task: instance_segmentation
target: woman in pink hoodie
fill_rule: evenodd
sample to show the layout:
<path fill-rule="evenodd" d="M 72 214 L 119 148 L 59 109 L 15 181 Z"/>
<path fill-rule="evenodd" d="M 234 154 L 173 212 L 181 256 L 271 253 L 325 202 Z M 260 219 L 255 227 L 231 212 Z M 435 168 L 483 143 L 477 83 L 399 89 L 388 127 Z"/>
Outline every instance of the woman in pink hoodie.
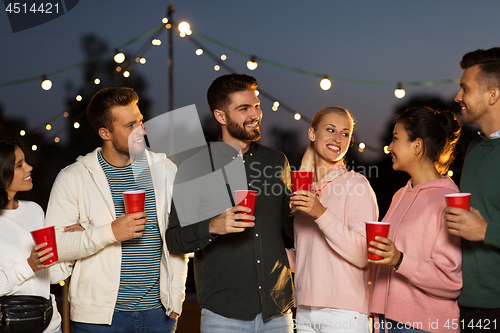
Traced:
<path fill-rule="evenodd" d="M 382 257 L 382 260 L 368 260 L 377 265 L 374 274 L 374 284 L 370 304 L 370 311 L 375 314 L 374 328 L 378 331 L 401 332 L 458 332 L 459 310 L 456 300 L 460 293 L 462 283 L 460 238 L 448 234 L 443 214 L 445 203 L 445 194 L 458 192 L 458 188 L 449 177 L 445 176 L 452 161 L 452 153 L 461 131 L 460 125 L 451 112 L 437 112 L 427 107 L 407 110 L 396 118 L 392 142 L 388 148 L 391 153 L 394 170 L 406 171 L 411 177 L 408 183 L 394 195 L 391 205 L 383 221 L 391 223 L 388 238 L 378 237 L 370 245 L 368 251 Z"/>
<path fill-rule="evenodd" d="M 376 221 L 378 217 L 378 210 L 375 196 L 366 178 L 355 172 L 346 170 L 343 158 L 349 147 L 353 130 L 353 120 L 348 111 L 338 107 L 327 107 L 317 112 L 312 122 L 308 134 L 310 142 L 302 161 L 301 170 L 314 170 L 313 193 L 306 191 L 296 191 L 291 200 L 296 210 L 294 223 L 296 258 L 295 281 L 295 305 L 297 309 L 297 315 L 293 325 L 297 332 L 345 332 L 368 333 L 368 303 L 369 297 L 368 282 L 369 276 L 365 227 L 365 221 Z"/>

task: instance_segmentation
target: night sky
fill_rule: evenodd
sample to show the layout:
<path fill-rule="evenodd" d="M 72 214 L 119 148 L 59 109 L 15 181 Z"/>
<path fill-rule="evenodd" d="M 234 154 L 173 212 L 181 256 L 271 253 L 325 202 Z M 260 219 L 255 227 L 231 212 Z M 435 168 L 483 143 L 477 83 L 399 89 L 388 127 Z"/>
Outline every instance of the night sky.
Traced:
<path fill-rule="evenodd" d="M 320 78 L 301 74 L 263 63 L 253 72 L 246 68 L 247 57 L 197 37 L 207 49 L 218 55 L 227 54 L 226 63 L 237 71 L 255 76 L 261 89 L 310 118 L 324 106 L 341 106 L 350 110 L 357 120 L 356 140 L 381 149 L 385 143 L 379 141 L 380 135 L 393 116 L 395 107 L 415 95 L 432 94 L 451 100 L 458 89 L 457 83 L 428 86 L 405 86 L 406 96 L 402 101 L 394 97 L 395 83 L 461 78 L 459 62 L 464 53 L 477 49 L 498 46 L 500 2 L 495 0 L 477 2 L 461 0 L 433 1 L 233 1 L 207 1 L 183 0 L 175 3 L 174 21 L 189 21 L 192 29 L 237 49 L 290 67 L 341 78 L 387 82 L 387 86 L 334 81 L 331 89 L 325 92 L 319 88 Z M 50 73 L 84 60 L 79 41 L 84 34 L 92 32 L 105 40 L 112 49 L 161 23 L 169 2 L 157 0 L 138 1 L 128 0 L 82 0 L 71 11 L 52 21 L 25 31 L 12 33 L 6 13 L 0 14 L 1 75 L 0 84 Z M 79 86 L 82 80 L 82 68 L 75 68 L 64 73 L 50 77 L 53 83 L 51 91 L 43 91 L 38 81 L 0 87 L 0 103 L 6 116 L 25 117 L 32 128 L 64 110 L 65 84 L 70 81 Z M 197 57 L 195 46 L 185 38 L 181 38 L 175 28 L 174 51 L 174 109 L 195 103 L 202 117 L 210 114 L 205 99 L 206 90 L 214 78 L 228 72 L 223 69 L 217 72 L 213 68 L 216 63 L 205 54 Z M 168 72 L 167 68 L 168 46 L 168 32 L 166 28 L 160 38 L 163 44 L 151 48 L 145 56 L 147 63 L 135 68 L 148 82 L 147 96 L 153 103 L 149 119 L 168 111 Z M 308 123 L 294 120 L 292 115 L 281 108 L 274 113 L 271 109 L 273 102 L 261 96 L 264 113 L 262 142 L 271 146 L 269 130 L 274 124 L 284 129 L 294 129 L 305 146 Z M 150 38 L 146 37 L 126 47 L 123 51 L 132 55 Z M 64 124 L 61 118 L 53 123 L 52 135 Z"/>

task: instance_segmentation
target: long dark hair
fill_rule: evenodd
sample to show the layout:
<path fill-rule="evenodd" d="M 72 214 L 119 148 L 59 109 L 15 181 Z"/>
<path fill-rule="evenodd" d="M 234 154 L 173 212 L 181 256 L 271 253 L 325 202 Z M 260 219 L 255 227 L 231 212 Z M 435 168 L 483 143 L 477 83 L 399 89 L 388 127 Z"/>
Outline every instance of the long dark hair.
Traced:
<path fill-rule="evenodd" d="M 0 138 L 0 181 L 1 185 L 0 192 L 0 209 L 4 209 L 7 205 L 9 201 L 7 189 L 12 181 L 14 175 L 15 161 L 15 151 L 16 147 L 20 147 L 20 143 L 18 140 L 7 138 Z"/>
<path fill-rule="evenodd" d="M 434 163 L 437 171 L 441 174 L 446 174 L 454 158 L 453 152 L 460 135 L 461 130 L 461 126 L 454 114 L 448 111 L 438 111 L 425 106 L 418 108 L 413 108 L 408 110 L 396 117 L 395 122 L 403 125 L 408 135 L 408 139 L 412 142 L 418 138 L 422 139 L 423 143 L 424 155 Z"/>

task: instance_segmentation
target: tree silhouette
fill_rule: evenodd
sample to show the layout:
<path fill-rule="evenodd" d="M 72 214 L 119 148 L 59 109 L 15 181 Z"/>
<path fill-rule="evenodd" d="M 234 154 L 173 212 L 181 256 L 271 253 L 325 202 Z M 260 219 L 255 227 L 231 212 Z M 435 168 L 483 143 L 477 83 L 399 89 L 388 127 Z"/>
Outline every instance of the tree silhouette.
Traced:
<path fill-rule="evenodd" d="M 67 94 L 66 101 L 69 116 L 71 157 L 73 161 L 77 156 L 85 154 L 92 151 L 102 143 L 101 139 L 92 129 L 86 115 L 86 108 L 92 96 L 101 89 L 112 86 L 119 87 L 129 87 L 134 89 L 139 96 L 139 101 L 138 105 L 146 121 L 147 120 L 151 102 L 145 93 L 147 86 L 145 79 L 135 71 L 131 71 L 130 77 L 126 78 L 122 75 L 124 71 L 133 69 L 136 62 L 129 54 L 125 62 L 121 64 L 115 63 L 112 57 L 102 57 L 97 60 L 86 63 L 83 69 L 83 81 L 76 89 L 73 82 L 66 82 L 66 88 Z M 96 35 L 92 33 L 83 36 L 81 39 L 81 48 L 87 60 L 95 58 L 107 52 L 109 48 L 106 42 Z M 72 123 L 79 122 L 80 126 L 78 129 L 74 129 Z M 79 102 L 74 99 L 76 95 L 82 96 L 82 100 Z M 98 77 L 100 82 L 97 86 L 93 81 Z"/>

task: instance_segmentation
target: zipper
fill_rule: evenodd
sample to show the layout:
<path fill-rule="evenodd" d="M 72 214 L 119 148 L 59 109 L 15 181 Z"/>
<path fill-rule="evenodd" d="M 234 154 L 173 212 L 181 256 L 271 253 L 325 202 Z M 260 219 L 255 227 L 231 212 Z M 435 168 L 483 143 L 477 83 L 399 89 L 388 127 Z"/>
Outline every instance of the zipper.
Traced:
<path fill-rule="evenodd" d="M 7 331 L 9 330 L 10 322 L 17 322 L 30 321 L 34 320 L 45 319 L 41 316 L 37 317 L 25 318 L 6 318 L 5 321 L 6 324 L 5 329 Z M 45 315 L 44 316 L 45 318 Z"/>

